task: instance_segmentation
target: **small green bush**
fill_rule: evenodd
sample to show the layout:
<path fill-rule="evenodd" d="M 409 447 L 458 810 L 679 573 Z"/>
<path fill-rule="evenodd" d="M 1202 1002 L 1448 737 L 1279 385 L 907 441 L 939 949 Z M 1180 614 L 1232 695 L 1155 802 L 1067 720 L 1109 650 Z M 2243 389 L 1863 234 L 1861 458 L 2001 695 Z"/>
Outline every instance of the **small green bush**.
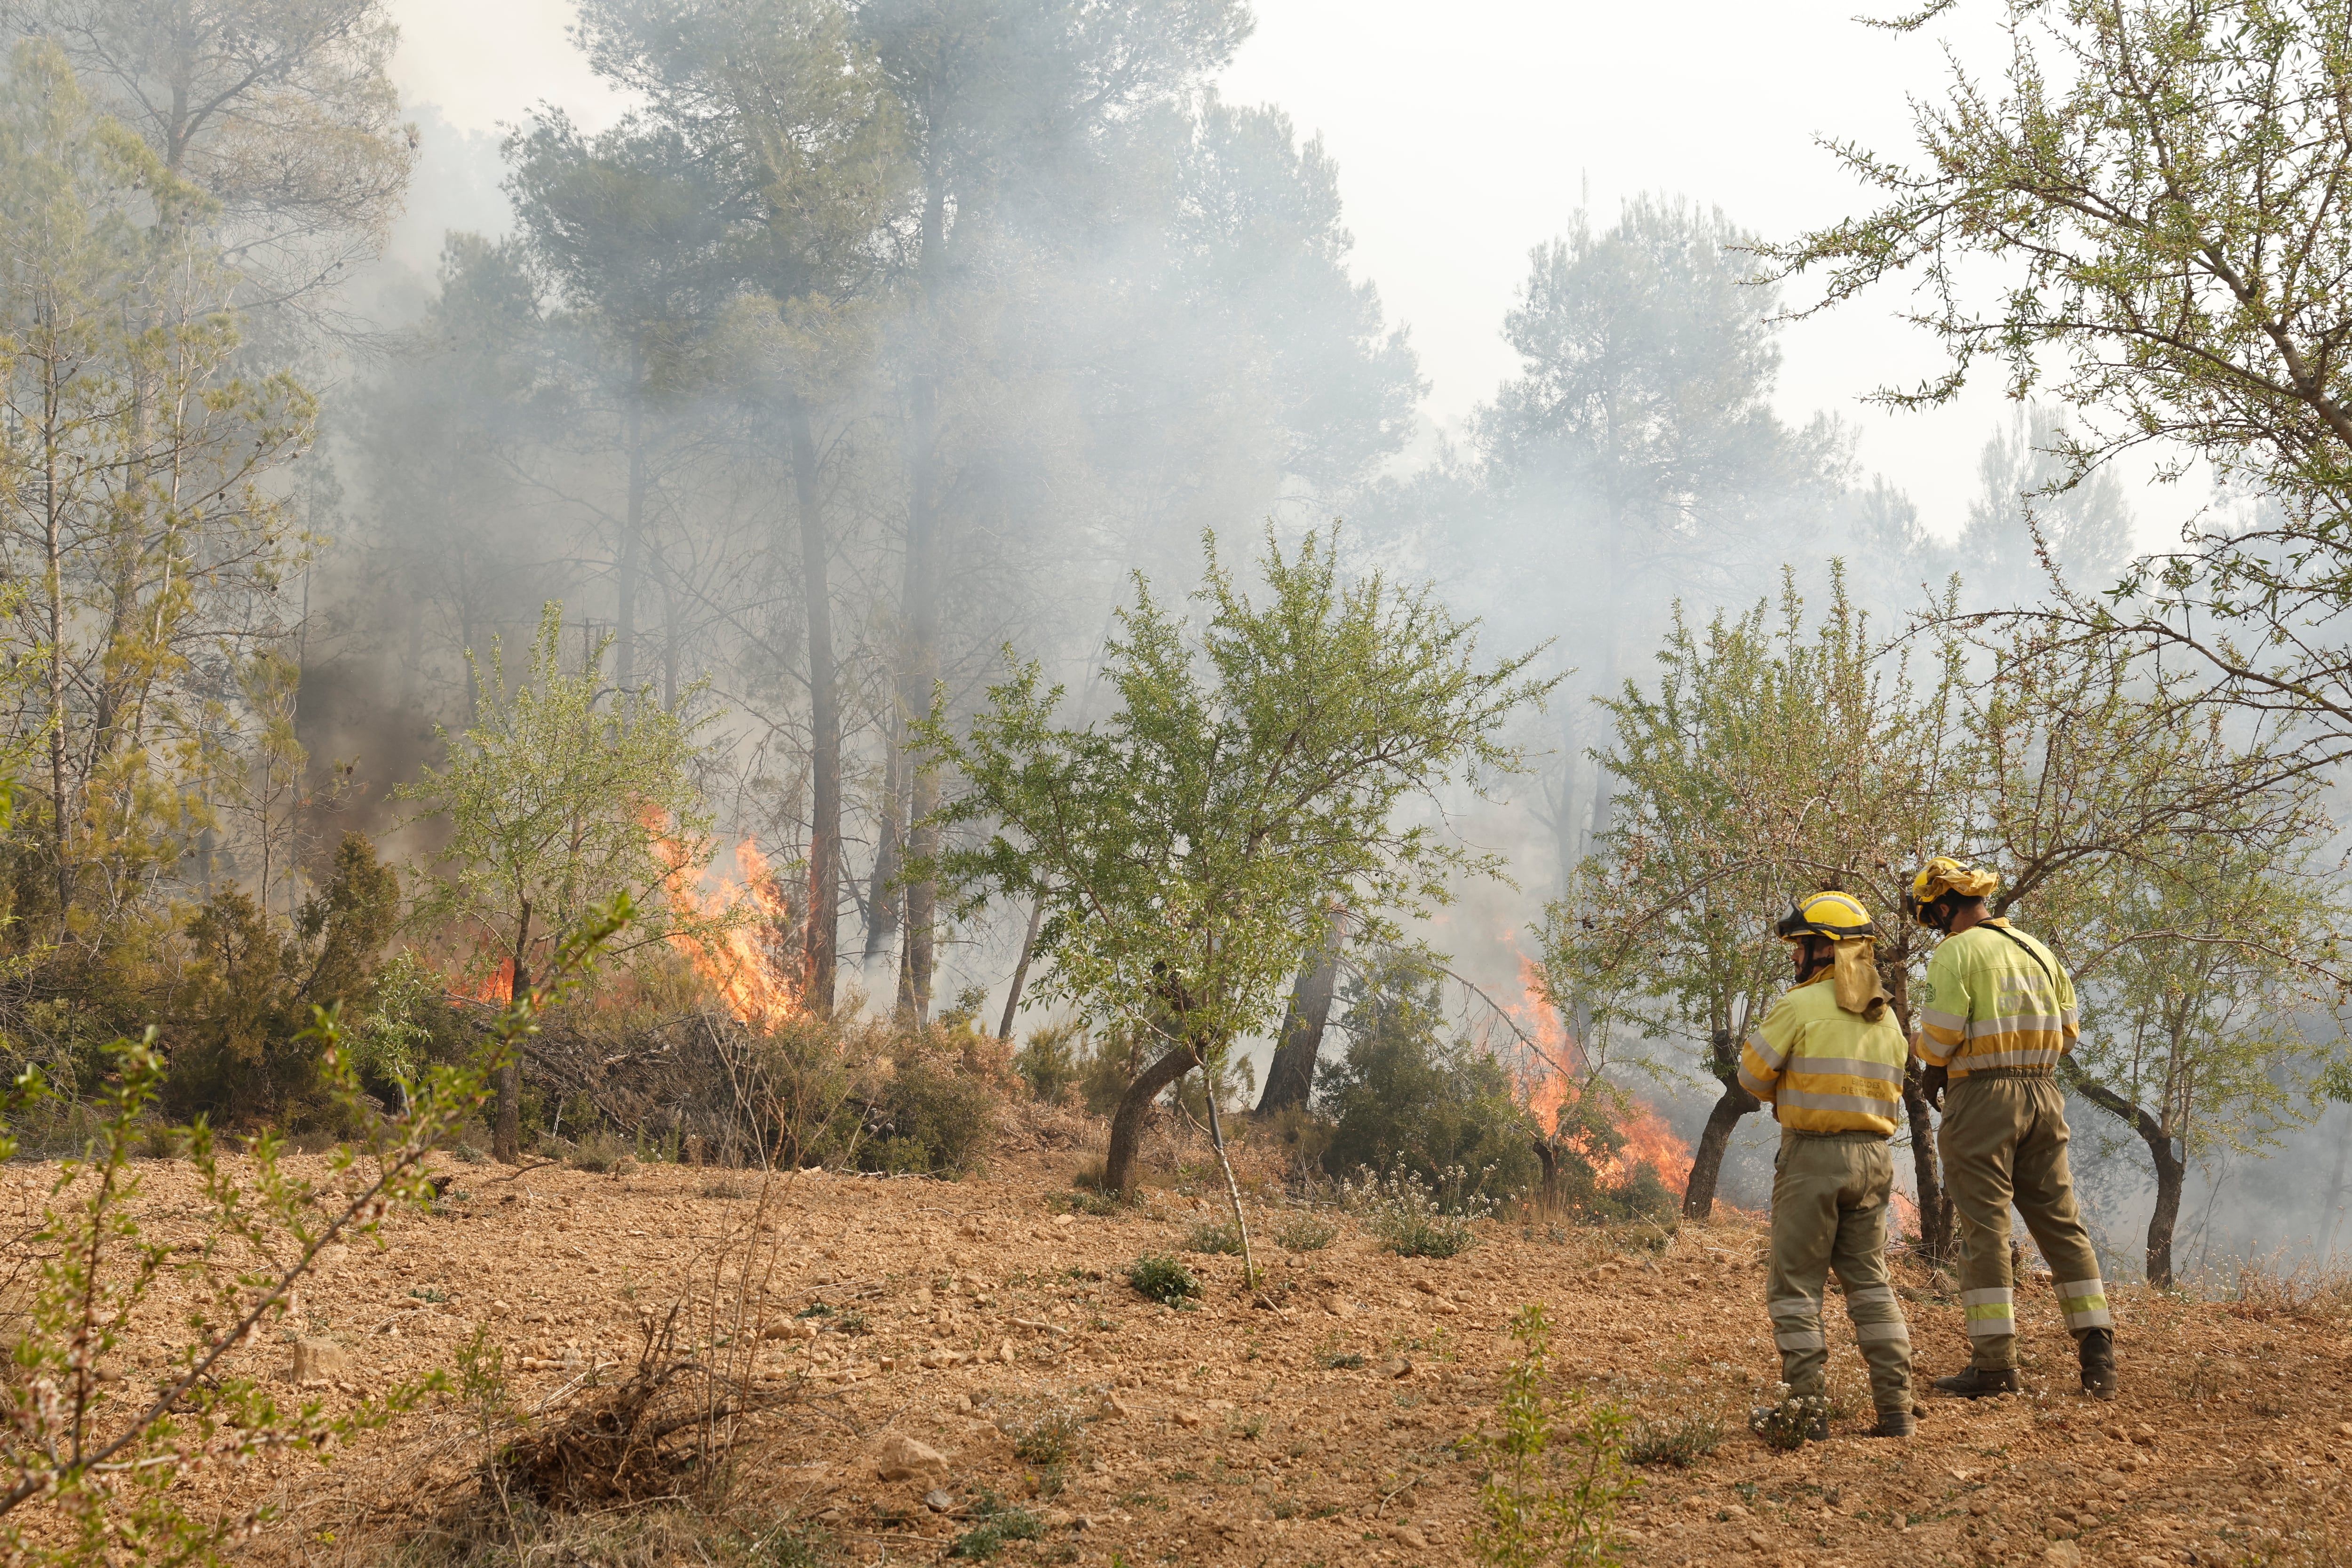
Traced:
<path fill-rule="evenodd" d="M 1337 1237 L 1339 1227 L 1328 1219 L 1311 1213 L 1297 1213 L 1285 1219 L 1274 1231 L 1273 1238 L 1278 1246 L 1290 1252 L 1307 1252 L 1324 1249 Z"/>
<path fill-rule="evenodd" d="M 1366 1357 L 1359 1352 L 1347 1352 L 1341 1349 L 1339 1339 L 1335 1335 L 1327 1338 L 1317 1345 L 1314 1354 L 1317 1363 L 1327 1370 L 1351 1370 L 1360 1368 L 1366 1364 Z"/>
<path fill-rule="evenodd" d="M 1065 1410 L 1048 1414 L 1013 1436 L 1013 1454 L 1024 1462 L 1042 1468 L 1054 1468 L 1068 1464 L 1082 1456 L 1085 1444 L 1085 1421 L 1077 1413 Z"/>
<path fill-rule="evenodd" d="M 1777 1402 L 1754 1408 L 1749 1416 L 1749 1429 L 1771 1448 L 1784 1453 L 1803 1447 L 1816 1422 L 1827 1419 L 1831 1413 L 1830 1400 L 1821 1394 L 1797 1395 L 1790 1394 L 1786 1384 L 1776 1384 Z"/>
<path fill-rule="evenodd" d="M 1147 1253 L 1135 1259 L 1125 1271 L 1128 1282 L 1139 1295 L 1164 1305 L 1175 1306 L 1202 1294 L 1202 1285 L 1178 1258 L 1169 1255 Z"/>
<path fill-rule="evenodd" d="M 1491 1215 L 1491 1202 L 1477 1191 L 1475 1184 L 1459 1167 L 1441 1173 L 1439 1184 L 1433 1187 L 1413 1173 L 1343 1185 L 1343 1199 L 1361 1215 L 1365 1224 L 1389 1250 L 1402 1257 L 1451 1258 L 1469 1249 L 1477 1241 L 1473 1222 Z"/>
<path fill-rule="evenodd" d="M 958 1178 L 977 1169 L 991 1141 L 994 1124 L 993 1104 L 985 1084 L 971 1076 L 937 1070 L 923 1062 L 903 1060 L 883 1093 L 869 1123 L 872 1139 L 861 1151 L 861 1163 L 866 1169 Z"/>
<path fill-rule="evenodd" d="M 946 1555 L 973 1561 L 983 1561 L 998 1553 L 1009 1542 L 1039 1540 L 1044 1532 L 1043 1522 L 1024 1509 L 1013 1507 L 990 1511 L 980 1525 L 954 1539 Z"/>
<path fill-rule="evenodd" d="M 1033 1098 L 1041 1104 L 1058 1106 L 1065 1102 L 1084 1071 L 1087 1043 L 1081 1024 L 1072 1022 L 1043 1027 L 1032 1033 L 1013 1059 L 1013 1068 L 1028 1087 Z"/>
<path fill-rule="evenodd" d="M 1194 1226 L 1188 1234 L 1184 1246 L 1185 1250 L 1200 1254 L 1241 1256 L 1244 1250 L 1240 1229 L 1234 1222 L 1228 1220 L 1221 1222 L 1204 1222 Z"/>
<path fill-rule="evenodd" d="M 1719 1447 L 1723 1434 L 1720 1423 L 1709 1415 L 1679 1415 L 1660 1418 L 1640 1418 L 1635 1421 L 1627 1448 L 1627 1457 L 1636 1465 L 1687 1468 Z"/>

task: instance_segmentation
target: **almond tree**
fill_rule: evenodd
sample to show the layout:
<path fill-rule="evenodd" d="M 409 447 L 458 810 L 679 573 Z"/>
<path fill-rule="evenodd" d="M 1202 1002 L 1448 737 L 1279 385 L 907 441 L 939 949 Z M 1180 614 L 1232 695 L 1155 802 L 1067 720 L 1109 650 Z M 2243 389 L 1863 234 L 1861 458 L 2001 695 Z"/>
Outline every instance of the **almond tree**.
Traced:
<path fill-rule="evenodd" d="M 1883 198 L 1875 209 L 1759 251 L 1779 276 L 1821 275 L 1821 310 L 1901 275 L 1912 280 L 1906 318 L 1941 339 L 1950 363 L 1923 384 L 1878 395 L 1892 407 L 1930 406 L 1954 398 L 1981 361 L 1991 361 L 2012 396 L 2055 395 L 2078 419 L 2053 445 L 2076 479 L 2131 448 L 2154 447 L 2170 475 L 2200 458 L 2234 490 L 2263 504 L 2191 525 L 2182 548 L 2142 560 L 2105 601 L 2069 596 L 2058 622 L 2086 641 L 2122 636 L 2201 674 L 2198 687 L 2174 693 L 2297 719 L 2313 766 L 2352 753 L 2352 656 L 2341 618 L 2352 552 L 2352 13 L 2322 0 L 2002 0 L 2011 48 L 1998 79 L 1978 79 L 1955 63 L 1944 95 L 1915 99 L 1916 164 L 1836 142 L 1838 160 Z M 1923 28 L 1956 4 L 1934 0 L 1898 26 Z"/>
<path fill-rule="evenodd" d="M 979 833 L 910 876 L 937 870 L 973 911 L 992 895 L 1043 907 L 1035 953 L 1049 968 L 1039 984 L 1103 1019 L 1142 1028 L 1154 1039 L 1114 1113 L 1104 1179 L 1112 1189 L 1129 1189 L 1145 1115 L 1160 1094 L 1194 1068 L 1219 1069 L 1237 1039 L 1272 1026 L 1300 959 L 1324 938 L 1328 901 L 1341 889 L 1359 931 L 1395 940 L 1394 912 L 1420 913 L 1450 899 L 1449 876 L 1501 874 L 1500 858 L 1459 845 L 1405 809 L 1452 779 L 1474 786 L 1520 768 L 1520 753 L 1496 739 L 1506 721 L 1555 684 L 1525 675 L 1533 654 L 1482 662 L 1475 632 L 1423 590 L 1398 590 L 1379 575 L 1349 581 L 1339 573 L 1337 537 L 1310 534 L 1287 556 L 1270 537 L 1256 564 L 1269 594 L 1254 601 L 1206 542 L 1207 569 L 1194 620 L 1160 605 L 1139 573 L 1133 605 L 1119 611 L 1100 676 L 1120 706 L 1108 721 L 1075 729 L 1057 721 L 1062 688 L 1045 689 L 1039 666 L 1017 665 L 961 735 L 937 711 L 920 729 L 929 757 L 964 784 L 930 826 Z"/>
<path fill-rule="evenodd" d="M 714 922 L 660 898 L 664 890 L 698 875 L 712 857 L 711 817 L 692 775 L 702 755 L 694 737 L 701 727 L 637 691 L 608 688 L 602 669 L 611 637 L 588 642 L 573 668 L 563 664 L 562 605 L 546 605 L 520 681 L 510 689 L 500 641 L 493 639 L 487 668 L 475 668 L 480 693 L 476 724 L 455 737 L 436 728 L 449 760 L 395 793 L 419 807 L 412 821 L 446 817 L 450 836 L 433 861 L 439 873 L 417 906 L 417 919 L 455 921 L 478 933 L 487 968 L 509 968 L 510 996 L 525 995 L 541 962 L 599 900 L 622 891 L 642 900 L 640 918 L 608 949 L 615 958 L 673 936 L 706 937 Z M 519 1063 L 512 1051 L 496 1064 L 495 1154 L 507 1163 L 520 1163 Z"/>

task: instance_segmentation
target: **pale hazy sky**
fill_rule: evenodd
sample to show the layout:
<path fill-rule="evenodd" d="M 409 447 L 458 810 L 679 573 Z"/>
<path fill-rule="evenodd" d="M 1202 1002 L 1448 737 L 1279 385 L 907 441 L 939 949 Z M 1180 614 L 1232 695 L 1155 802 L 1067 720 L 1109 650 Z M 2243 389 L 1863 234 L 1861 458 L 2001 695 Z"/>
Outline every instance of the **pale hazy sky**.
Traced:
<path fill-rule="evenodd" d="M 1280 104 L 1304 137 L 1320 133 L 1338 163 L 1358 274 L 1378 284 L 1391 321 L 1407 323 L 1432 390 L 1425 412 L 1447 430 L 1515 368 L 1499 331 L 1535 245 L 1560 230 L 1581 200 L 1605 225 L 1624 197 L 1650 189 L 1722 207 L 1735 222 L 1774 237 L 1855 211 L 1864 199 L 1813 138 L 1836 135 L 1895 154 L 1909 148 L 1907 93 L 1934 94 L 1945 68 L 1937 38 L 1887 35 L 1851 20 L 1868 0 L 1697 0 L 1674 6 L 1457 0 L 1442 6 L 1395 0 L 1256 0 L 1257 27 L 1221 84 L 1228 100 Z M 1915 380 L 1937 363 L 1930 347 L 1893 318 L 1900 295 L 1859 300 L 1788 331 L 1780 403 L 1791 419 L 1827 408 L 1860 426 L 1864 468 L 1883 471 L 1913 496 L 1929 526 L 1948 536 L 1963 522 L 1980 446 L 2008 408 L 1994 386 L 1973 387 L 1958 406 L 1932 415 L 1885 415 L 1856 401 L 1877 384 Z M 570 0 L 392 0 L 404 35 L 395 74 L 410 104 L 432 104 L 457 127 L 485 132 L 543 100 L 562 105 L 591 129 L 610 121 L 621 105 L 584 68 L 566 36 Z M 2169 537 L 2188 495 L 2134 489 L 2144 544 Z M 1985 30 L 1952 41 L 1965 58 L 1993 61 L 1999 39 Z"/>

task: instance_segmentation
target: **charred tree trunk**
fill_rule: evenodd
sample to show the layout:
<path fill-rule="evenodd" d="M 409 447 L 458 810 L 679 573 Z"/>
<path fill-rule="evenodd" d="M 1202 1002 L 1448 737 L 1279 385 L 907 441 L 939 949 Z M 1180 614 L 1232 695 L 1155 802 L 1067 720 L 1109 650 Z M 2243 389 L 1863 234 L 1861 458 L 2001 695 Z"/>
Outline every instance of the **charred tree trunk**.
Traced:
<path fill-rule="evenodd" d="M 830 1016 L 835 998 L 841 870 L 841 735 L 836 668 L 830 627 L 829 548 L 822 512 L 817 454 L 806 406 L 795 396 L 785 403 L 801 540 L 812 712 L 812 802 L 803 1001 L 820 1017 Z"/>
<path fill-rule="evenodd" d="M 1711 1042 L 1711 1071 L 1722 1086 L 1722 1094 L 1713 1108 L 1698 1142 L 1687 1182 L 1682 1212 L 1686 1218 L 1703 1222 L 1710 1218 L 1723 1162 L 1731 1137 L 1740 1119 L 1762 1109 L 1762 1102 L 1738 1081 L 1738 1058 L 1729 1030 L 1716 1031 Z"/>
<path fill-rule="evenodd" d="M 641 542 L 646 487 L 639 389 L 642 380 L 642 350 L 638 350 L 632 363 L 631 385 L 625 433 L 627 448 L 627 472 L 625 515 L 617 567 L 614 647 L 617 687 L 625 691 L 635 689 L 636 601 L 641 573 Z"/>
<path fill-rule="evenodd" d="M 1306 1107 L 1311 1096 L 1313 1078 L 1335 993 L 1339 956 L 1346 934 L 1345 910 L 1335 904 L 1328 911 L 1324 940 L 1305 960 L 1297 973 L 1277 1046 L 1269 1063 L 1265 1084 L 1255 1113 L 1263 1117 L 1290 1107 Z"/>
<path fill-rule="evenodd" d="M 929 712 L 940 667 L 939 638 L 942 561 L 936 371 L 926 364 L 910 387 L 909 497 L 902 606 L 906 638 L 900 697 L 903 721 L 909 722 Z M 926 874 L 907 885 L 905 977 L 908 1001 L 917 1022 L 927 1021 L 933 984 L 937 884 Z M 919 268 L 932 339 L 926 351 L 936 360 L 940 326 L 940 292 L 945 276 L 944 235 L 947 194 L 943 170 L 934 170 L 925 204 Z M 939 804 L 936 771 L 910 759 L 907 849 L 910 859 L 927 864 L 938 852 L 938 833 L 927 821 Z"/>
<path fill-rule="evenodd" d="M 2155 1116 L 2106 1086 L 2080 1074 L 2073 1076 L 2068 1087 L 2128 1125 L 2143 1141 L 2150 1153 L 2157 1184 L 2157 1197 L 2146 1237 L 2145 1267 L 2147 1282 L 2158 1289 L 2170 1288 L 2174 1281 L 2173 1248 L 2185 1179 L 2185 1155 L 2175 1152 L 2175 1142 Z"/>
<path fill-rule="evenodd" d="M 1026 926 L 1016 965 L 1010 983 L 999 1036 L 1001 1039 L 1009 1042 L 1042 921 L 1044 902 L 1040 900 L 1033 908 Z"/>
<path fill-rule="evenodd" d="M 1919 1060 L 1915 1054 L 1907 1057 L 1902 1096 L 1912 1141 L 1919 1226 L 1918 1251 L 1925 1259 L 1937 1267 L 1948 1266 L 1956 1257 L 1956 1211 L 1941 1180 L 1934 1113 L 1925 1096 Z M 1912 1037 L 1912 1016 L 1907 995 L 1907 965 L 1898 957 L 1881 961 L 1881 975 L 1895 1009 L 1898 1025 L 1907 1039 Z"/>
<path fill-rule="evenodd" d="M 1129 1086 L 1114 1112 L 1106 1158 L 1103 1187 L 1107 1191 L 1123 1194 L 1133 1190 L 1133 1169 L 1146 1117 L 1159 1094 L 1201 1063 L 1197 1055 L 1189 1046 L 1178 1044 L 1144 1068 Z"/>
<path fill-rule="evenodd" d="M 1913 1143 L 1915 1176 L 1918 1197 L 1919 1250 L 1924 1258 L 1939 1267 L 1949 1264 L 1955 1257 L 1955 1211 L 1940 1177 L 1935 1120 L 1922 1086 L 1920 1067 L 1916 1058 L 1908 1064 L 1903 1089 L 1903 1098 Z"/>
<path fill-rule="evenodd" d="M 520 1042 L 508 1041 L 497 1064 L 495 1077 L 496 1094 L 492 1133 L 493 1157 L 504 1164 L 520 1165 Z M 512 953 L 512 975 L 509 997 L 509 1005 L 526 994 L 529 988 L 527 963 L 530 910 L 526 904 Z"/>
<path fill-rule="evenodd" d="M 1559 1156 L 1557 1148 L 1549 1138 L 1538 1136 L 1530 1141 L 1540 1167 L 1539 1206 L 1546 1215 L 1557 1215 L 1560 1206 L 1559 1185 Z"/>
<path fill-rule="evenodd" d="M 898 936 L 900 890 L 895 886 L 900 865 L 902 825 L 904 821 L 903 758 L 903 728 L 894 718 L 886 750 L 883 796 L 877 850 L 870 882 L 863 959 L 869 969 L 890 950 Z"/>

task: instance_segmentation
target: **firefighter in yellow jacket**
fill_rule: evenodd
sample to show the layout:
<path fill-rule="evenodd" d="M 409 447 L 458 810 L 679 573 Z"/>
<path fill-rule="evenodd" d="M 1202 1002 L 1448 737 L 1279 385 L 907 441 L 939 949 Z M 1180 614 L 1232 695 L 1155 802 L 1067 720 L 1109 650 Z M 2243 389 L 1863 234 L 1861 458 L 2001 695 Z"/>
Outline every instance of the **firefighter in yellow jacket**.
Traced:
<path fill-rule="evenodd" d="M 1885 1253 L 1893 1166 L 1888 1142 L 1898 1123 L 1908 1047 L 1890 1012 L 1874 962 L 1876 929 L 1863 904 L 1843 891 L 1822 891 L 1808 896 L 1776 930 L 1792 946 L 1797 985 L 1776 1002 L 1743 1048 L 1738 1079 L 1749 1091 L 1771 1106 L 1782 1130 L 1772 1194 L 1772 1238 L 1767 1297 L 1784 1381 L 1797 1396 L 1822 1394 L 1828 1363 L 1822 1300 L 1827 1271 L 1835 1269 L 1870 1380 L 1877 1420 L 1872 1436 L 1908 1437 L 1914 1431 L 1907 1325 L 1889 1281 Z M 1826 1417 L 1816 1417 L 1809 1436 L 1826 1438 Z"/>
<path fill-rule="evenodd" d="M 2079 1033 L 2075 988 L 2047 946 L 1988 913 L 1985 900 L 1997 888 L 1993 875 L 1937 856 L 1916 876 L 1906 911 L 1944 935 L 1934 952 L 1919 996 L 1917 1049 L 1927 1097 L 1940 1110 L 1945 1181 L 1961 1224 L 1961 1300 L 1973 1354 L 1968 1370 L 1936 1381 L 1937 1390 L 1970 1397 L 2019 1390 L 2011 1244 L 2011 1205 L 2023 1217 L 2050 1268 L 2066 1326 L 2078 1343 L 2082 1389 L 2097 1398 L 2112 1399 L 2117 1387 L 2112 1324 L 2096 1257 L 2078 1211 L 2066 1154 L 2069 1134 L 2055 1069 Z"/>

